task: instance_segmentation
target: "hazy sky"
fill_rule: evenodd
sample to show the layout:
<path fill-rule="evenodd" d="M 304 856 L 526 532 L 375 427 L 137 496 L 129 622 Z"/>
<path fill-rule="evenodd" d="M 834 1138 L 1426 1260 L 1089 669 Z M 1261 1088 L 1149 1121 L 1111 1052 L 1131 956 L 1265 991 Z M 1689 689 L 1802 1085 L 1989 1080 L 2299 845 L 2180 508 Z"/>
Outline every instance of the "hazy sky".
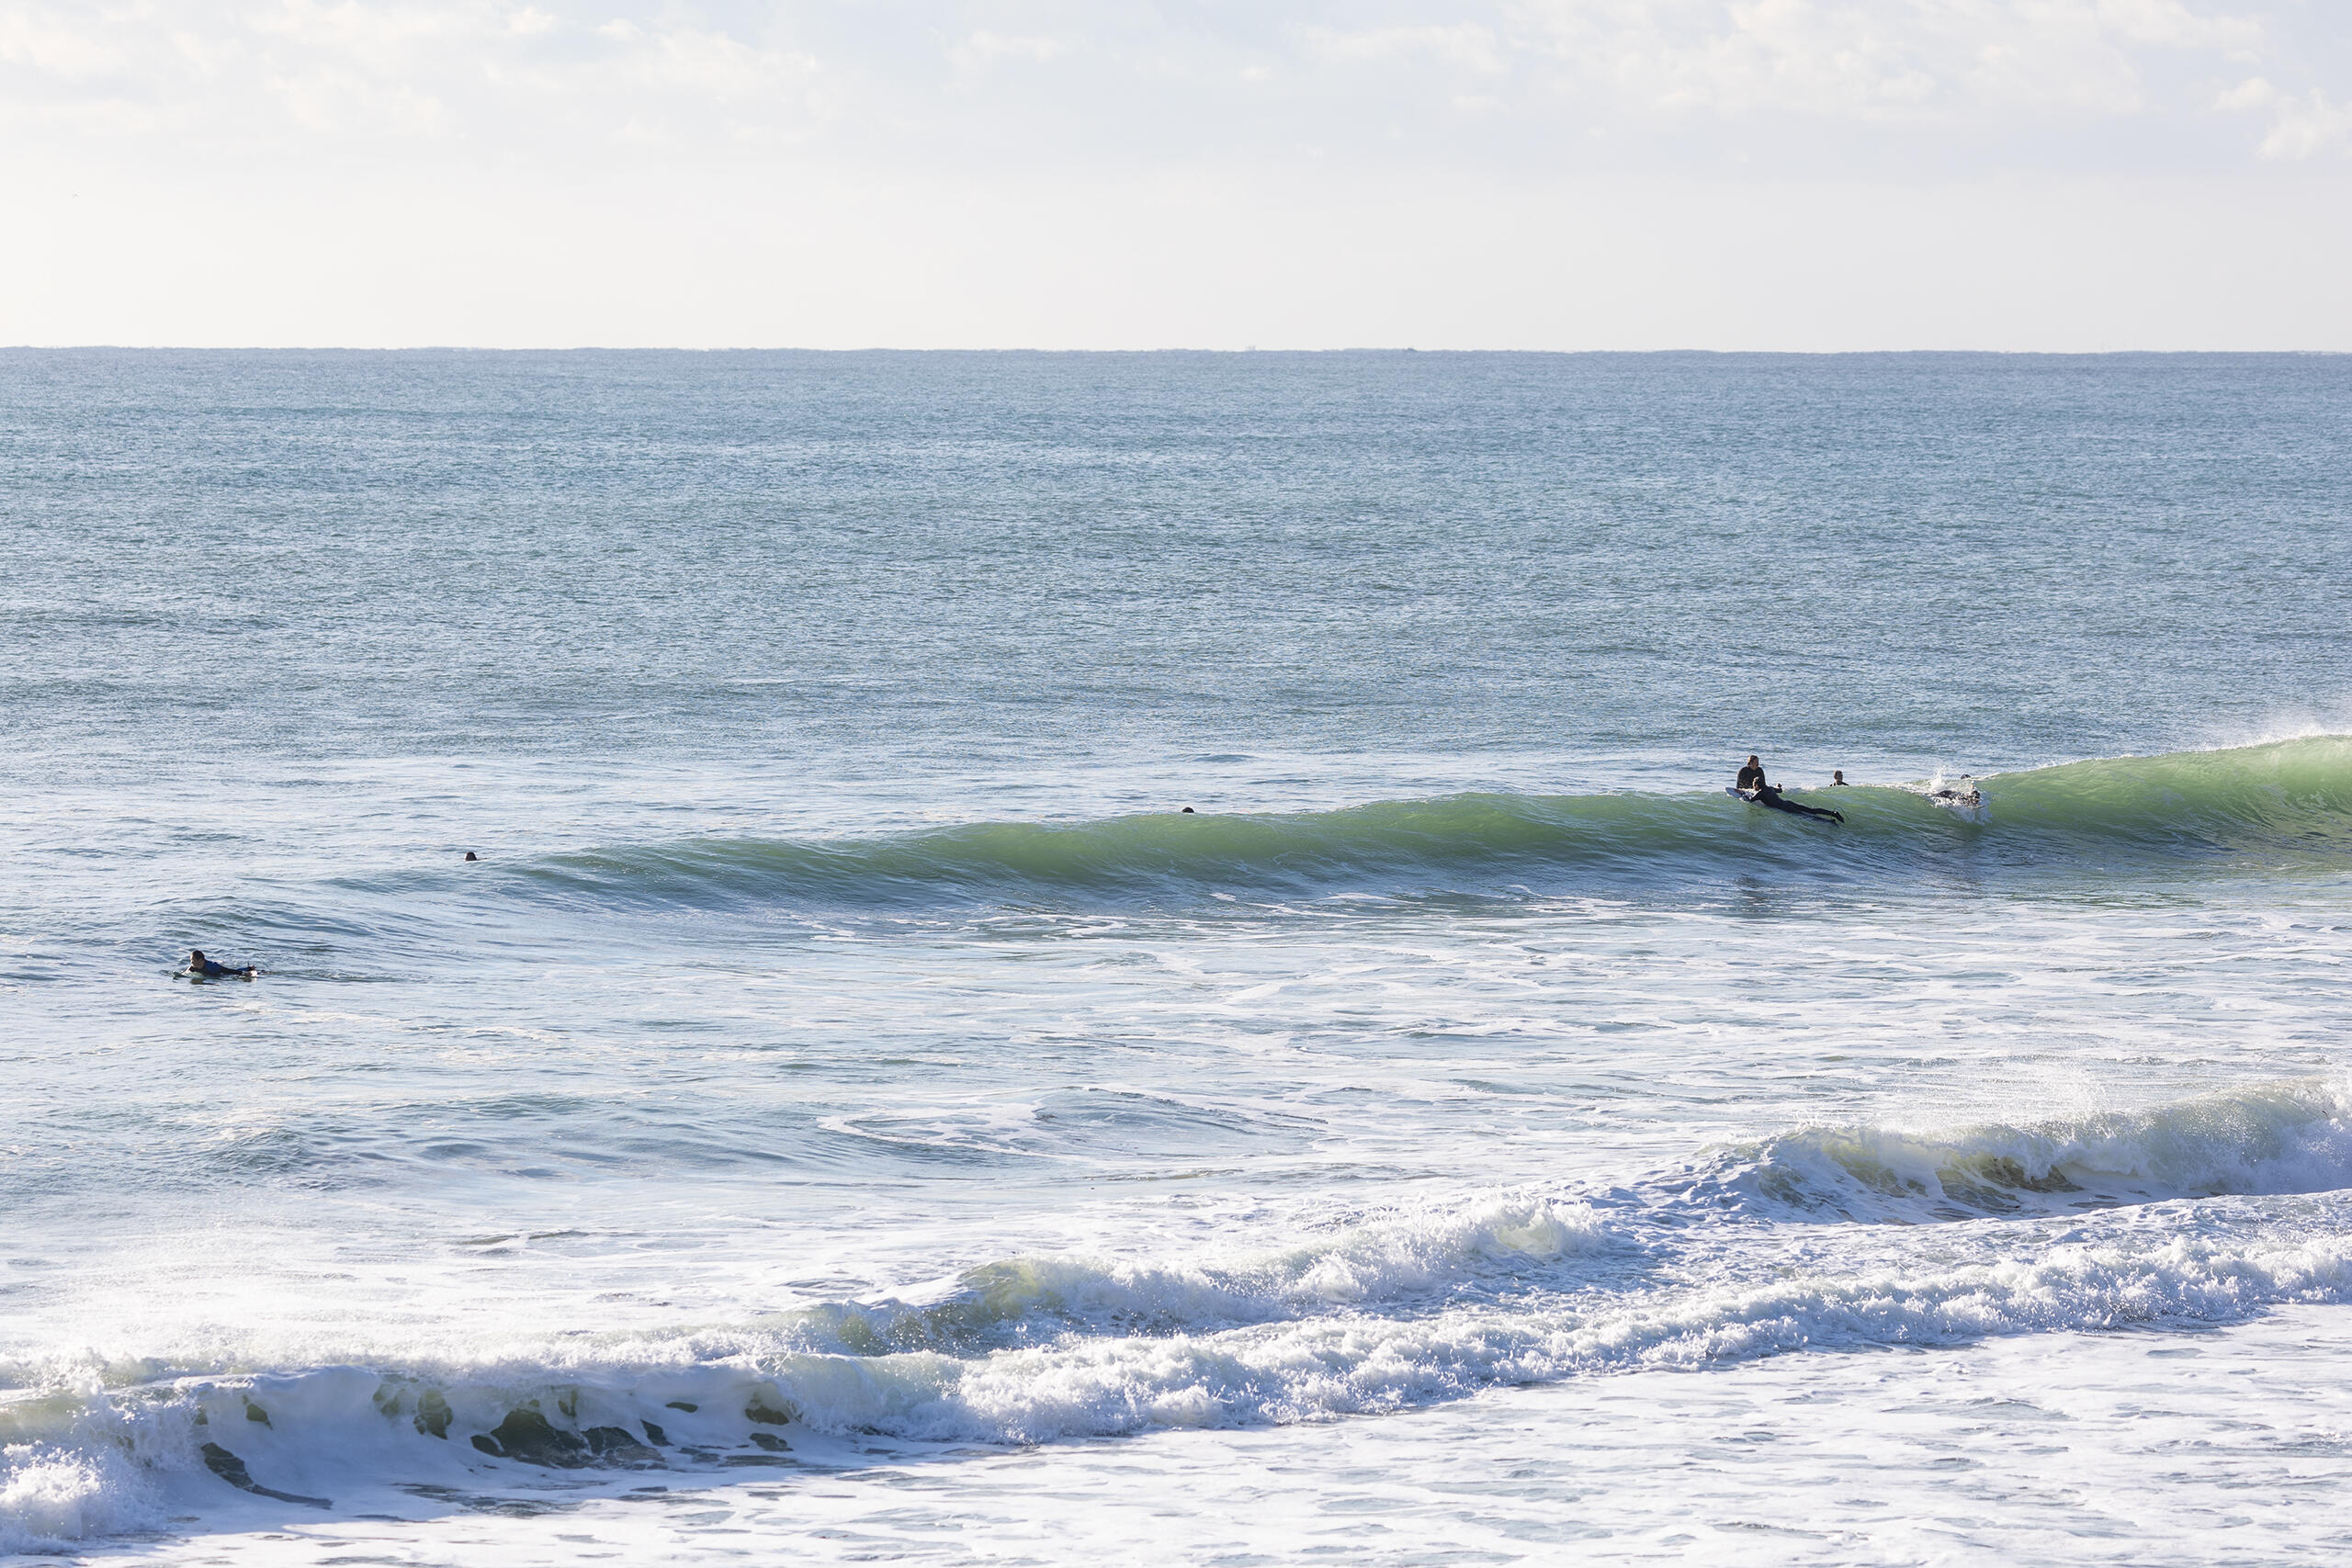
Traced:
<path fill-rule="evenodd" d="M 1589 0 L 1193 3 L 634 3 L 630 0 L 0 0 L 1 343 L 1193 346 L 2352 348 L 2352 0 Z"/>

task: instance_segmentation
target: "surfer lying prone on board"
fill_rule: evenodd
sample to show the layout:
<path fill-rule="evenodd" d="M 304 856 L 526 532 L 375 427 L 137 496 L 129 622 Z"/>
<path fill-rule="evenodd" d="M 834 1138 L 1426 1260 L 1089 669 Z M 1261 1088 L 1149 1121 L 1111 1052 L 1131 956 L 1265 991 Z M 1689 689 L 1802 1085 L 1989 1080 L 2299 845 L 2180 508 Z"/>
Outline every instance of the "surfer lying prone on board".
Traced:
<path fill-rule="evenodd" d="M 1779 789 L 1768 783 L 1759 758 L 1752 753 L 1737 775 L 1736 784 L 1729 792 L 1758 805 L 1793 814 L 1844 822 L 1842 814 L 1831 809 L 1806 806 L 1786 799 Z"/>
<path fill-rule="evenodd" d="M 249 964 L 238 969 L 209 958 L 200 949 L 191 951 L 185 973 L 192 978 L 209 978 L 231 977 L 252 979 L 258 975 L 257 967 Z"/>

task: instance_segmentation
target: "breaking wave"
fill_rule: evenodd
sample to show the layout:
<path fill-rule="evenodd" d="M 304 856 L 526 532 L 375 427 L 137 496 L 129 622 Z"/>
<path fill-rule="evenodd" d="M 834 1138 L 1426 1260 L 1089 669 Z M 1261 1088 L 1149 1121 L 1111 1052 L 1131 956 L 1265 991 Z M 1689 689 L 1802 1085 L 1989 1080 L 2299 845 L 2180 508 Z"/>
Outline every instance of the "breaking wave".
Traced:
<path fill-rule="evenodd" d="M 2233 1195 L 2293 1195 L 2352 1188 L 2352 1102 L 2339 1083 L 2269 1084 L 2141 1112 L 1932 1134 L 1867 1128 L 1795 1131 L 1723 1153 L 1701 1177 L 1593 1192 L 1494 1190 L 1299 1225 L 1286 1246 L 1187 1258 L 1035 1256 L 993 1261 L 897 1300 L 808 1304 L 736 1324 L 603 1335 L 582 1324 L 471 1359 L 446 1346 L 392 1354 L 355 1345 L 347 1365 L 273 1366 L 257 1349 L 249 1363 L 0 1367 L 0 1539 L 12 1550 L 56 1550 L 152 1518 L 158 1487 L 294 1508 L 345 1508 L 387 1484 L 425 1499 L 456 1487 L 528 1487 L 549 1472 L 724 1475 L 745 1466 L 852 1463 L 861 1443 L 1021 1443 L 1175 1427 L 1308 1421 L 1457 1397 L 1487 1388 L 1656 1367 L 1699 1369 L 1777 1354 L 1956 1343 L 1991 1336 L 2236 1322 L 2283 1303 L 2352 1301 L 2352 1235 L 2233 1209 L 2205 1227 L 2117 1219 L 2087 1232 L 2075 1210 Z M 1760 1263 L 1742 1233 L 1824 1220 L 1979 1222 L 1979 1228 L 1855 1225 L 1796 1269 Z"/>
<path fill-rule="evenodd" d="M 1796 793 L 1845 813 L 1842 826 L 1759 809 L 1715 790 L 1684 795 L 1460 795 L 1296 814 L 1159 814 L 1076 824 L 980 823 L 885 837 L 840 840 L 699 840 L 553 856 L 512 869 L 504 887 L 529 896 L 594 904 L 900 908 L 1315 897 L 1352 890 L 1389 895 L 1555 893 L 1718 883 L 1736 877 L 1901 885 L 1944 876 L 2148 874 L 2214 862 L 2336 868 L 2352 862 L 2352 737 L 2321 737 L 2217 751 L 2075 762 L 1978 780 L 1984 805 L 1965 816 L 1939 807 L 1917 789 L 1880 785 Z"/>
<path fill-rule="evenodd" d="M 2224 1244 L 2149 1235 L 2051 1247 L 2033 1258 L 1924 1268 L 1899 1264 L 1643 1292 L 1457 1303 L 1422 1316 L 1331 1312 L 1251 1325 L 1173 1326 L 1163 1334 L 1069 1335 L 974 1355 L 895 1348 L 865 1355 L 800 1349 L 786 1336 L 613 1346 L 537 1365 L 358 1367 L 189 1376 L 8 1406 L 0 1501 L 14 1542 L 73 1539 L 131 1517 L 157 1474 L 304 1507 L 351 1507 L 353 1493 L 396 1478 L 414 1492 L 459 1478 L 472 1486 L 525 1485 L 551 1470 L 723 1473 L 745 1465 L 841 1462 L 844 1440 L 1006 1444 L 1192 1427 L 1286 1423 L 1396 1409 L 1499 1386 L 1657 1367 L 1698 1369 L 1781 1353 L 1957 1343 L 2002 1334 L 2232 1322 L 2284 1301 L 2341 1302 L 2352 1285 L 2352 1247 L 2340 1239 Z"/>
<path fill-rule="evenodd" d="M 2027 1213 L 2052 1213 L 2226 1195 L 2278 1195 L 2352 1190 L 2352 1098 L 2340 1081 L 2316 1079 L 2259 1085 L 2141 1111 L 2104 1113 L 2018 1125 L 1987 1124 L 1947 1134 L 1869 1126 L 1805 1128 L 1727 1152 L 1695 1190 L 1780 1216 L 1909 1223 Z"/>

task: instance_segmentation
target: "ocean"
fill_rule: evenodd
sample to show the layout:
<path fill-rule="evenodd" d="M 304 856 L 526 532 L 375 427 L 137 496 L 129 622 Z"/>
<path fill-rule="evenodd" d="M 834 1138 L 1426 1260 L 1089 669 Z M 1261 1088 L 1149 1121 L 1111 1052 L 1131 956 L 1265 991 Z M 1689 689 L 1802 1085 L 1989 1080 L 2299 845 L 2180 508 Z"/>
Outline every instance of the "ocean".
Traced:
<path fill-rule="evenodd" d="M 584 1562 L 2262 1563 L 2342 1562 L 2352 1460 L 2352 359 L 2310 356 L 270 353 L 0 352 L 0 1551 L 164 1563 Z M 1724 793 L 1747 753 L 1834 822 L 1763 810 Z M 191 947 L 260 977 L 189 981 Z"/>

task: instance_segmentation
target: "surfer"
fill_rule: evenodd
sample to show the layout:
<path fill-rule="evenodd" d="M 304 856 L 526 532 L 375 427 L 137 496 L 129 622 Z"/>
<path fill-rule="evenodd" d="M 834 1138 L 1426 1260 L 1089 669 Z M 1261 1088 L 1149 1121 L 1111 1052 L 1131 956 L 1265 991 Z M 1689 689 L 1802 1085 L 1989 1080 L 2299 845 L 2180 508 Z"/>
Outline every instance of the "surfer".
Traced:
<path fill-rule="evenodd" d="M 1752 797 L 1755 803 L 1785 812 L 1844 822 L 1842 813 L 1828 808 L 1809 807 L 1785 798 L 1778 787 L 1768 784 L 1758 787 Z"/>
<path fill-rule="evenodd" d="M 1849 787 L 1842 773 L 1842 770 L 1833 770 L 1833 777 L 1831 783 L 1832 787 Z"/>
<path fill-rule="evenodd" d="M 249 979 L 254 978 L 258 972 L 255 966 L 249 964 L 242 968 L 233 968 L 209 958 L 201 949 L 193 949 L 190 953 L 186 972 L 192 978 L 236 977 Z"/>
<path fill-rule="evenodd" d="M 1745 797 L 1754 804 L 1793 814 L 1844 822 L 1843 815 L 1831 809 L 1805 806 L 1785 798 L 1780 789 L 1768 782 L 1758 756 L 1752 753 L 1737 774 L 1733 792 Z"/>
<path fill-rule="evenodd" d="M 1768 784 L 1758 787 L 1751 797 L 1755 803 L 1786 812 L 1843 822 L 1842 814 L 1828 808 L 1809 807 L 1785 798 L 1779 788 Z"/>

